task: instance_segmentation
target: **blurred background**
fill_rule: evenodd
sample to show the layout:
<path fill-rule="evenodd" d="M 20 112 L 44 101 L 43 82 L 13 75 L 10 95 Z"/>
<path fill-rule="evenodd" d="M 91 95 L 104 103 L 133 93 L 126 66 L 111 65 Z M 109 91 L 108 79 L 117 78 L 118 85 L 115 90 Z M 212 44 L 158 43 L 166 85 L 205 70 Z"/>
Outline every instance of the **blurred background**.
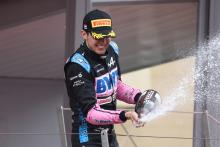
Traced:
<path fill-rule="evenodd" d="M 64 82 L 64 76 L 63 67 L 65 63 L 65 59 L 71 55 L 83 41 L 80 35 L 83 16 L 92 9 L 100 9 L 106 11 L 112 16 L 113 28 L 117 35 L 115 39 L 120 49 L 120 62 L 122 73 L 122 80 L 126 83 L 142 90 L 155 89 L 160 92 L 163 101 L 162 105 L 161 114 L 146 123 L 145 127 L 137 129 L 129 122 L 122 125 L 115 125 L 120 147 L 160 147 L 164 146 L 177 147 L 219 147 L 220 143 L 220 111 L 219 107 L 220 101 L 220 86 L 219 67 L 220 49 L 218 33 L 220 29 L 220 0 L 214 0 L 43 0 L 0 0 L 0 7 L 0 134 L 0 147 L 70 147 L 71 117 L 71 113 L 68 109 L 64 109 L 60 107 L 69 108 L 69 103 Z M 118 101 L 118 108 L 123 109 L 133 109 L 133 106 Z M 129 134 L 133 137 L 125 136 Z"/>

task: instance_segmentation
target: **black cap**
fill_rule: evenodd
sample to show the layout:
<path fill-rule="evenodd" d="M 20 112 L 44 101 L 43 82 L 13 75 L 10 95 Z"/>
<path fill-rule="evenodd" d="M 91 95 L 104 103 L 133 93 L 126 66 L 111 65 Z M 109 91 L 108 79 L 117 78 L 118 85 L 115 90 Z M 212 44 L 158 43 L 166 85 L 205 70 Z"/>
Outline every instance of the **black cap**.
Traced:
<path fill-rule="evenodd" d="M 97 10 L 89 11 L 91 12 L 87 13 L 83 20 L 83 30 L 87 31 L 85 32 L 90 32 L 94 39 L 100 39 L 108 36 L 109 37 L 116 37 L 116 35 L 115 33 L 112 29 L 112 20 L 110 16 L 110 15 L 103 11 L 99 10 L 95 9 Z"/>

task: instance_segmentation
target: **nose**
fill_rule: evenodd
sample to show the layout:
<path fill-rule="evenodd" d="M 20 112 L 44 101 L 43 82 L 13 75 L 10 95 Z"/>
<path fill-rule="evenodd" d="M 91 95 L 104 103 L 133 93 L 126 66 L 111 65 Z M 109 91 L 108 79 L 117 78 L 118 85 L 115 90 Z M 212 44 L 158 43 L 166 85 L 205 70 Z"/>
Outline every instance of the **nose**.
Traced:
<path fill-rule="evenodd" d="M 110 41 L 110 37 L 105 37 L 99 40 L 102 41 L 100 42 L 106 43 Z"/>

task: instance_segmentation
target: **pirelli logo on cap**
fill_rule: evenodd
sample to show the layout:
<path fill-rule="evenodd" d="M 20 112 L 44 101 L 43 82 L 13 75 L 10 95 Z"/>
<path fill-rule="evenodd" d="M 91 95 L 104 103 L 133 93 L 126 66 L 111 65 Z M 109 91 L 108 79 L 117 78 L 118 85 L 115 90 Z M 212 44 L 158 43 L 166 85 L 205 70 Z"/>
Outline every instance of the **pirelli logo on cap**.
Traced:
<path fill-rule="evenodd" d="M 101 27 L 107 26 L 111 27 L 111 19 L 95 19 L 97 20 L 93 20 L 91 21 L 92 25 L 92 28 Z"/>

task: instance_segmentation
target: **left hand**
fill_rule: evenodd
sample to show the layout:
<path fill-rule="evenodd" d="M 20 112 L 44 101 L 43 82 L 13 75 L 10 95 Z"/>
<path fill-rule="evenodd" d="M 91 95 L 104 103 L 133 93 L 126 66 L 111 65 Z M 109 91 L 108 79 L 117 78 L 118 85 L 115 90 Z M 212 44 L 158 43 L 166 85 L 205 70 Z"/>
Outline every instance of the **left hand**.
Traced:
<path fill-rule="evenodd" d="M 128 111 L 125 113 L 125 117 L 129 120 L 131 120 L 133 124 L 137 127 L 143 127 L 145 123 L 140 122 L 139 117 L 138 119 L 138 114 L 136 112 L 132 111 Z"/>

